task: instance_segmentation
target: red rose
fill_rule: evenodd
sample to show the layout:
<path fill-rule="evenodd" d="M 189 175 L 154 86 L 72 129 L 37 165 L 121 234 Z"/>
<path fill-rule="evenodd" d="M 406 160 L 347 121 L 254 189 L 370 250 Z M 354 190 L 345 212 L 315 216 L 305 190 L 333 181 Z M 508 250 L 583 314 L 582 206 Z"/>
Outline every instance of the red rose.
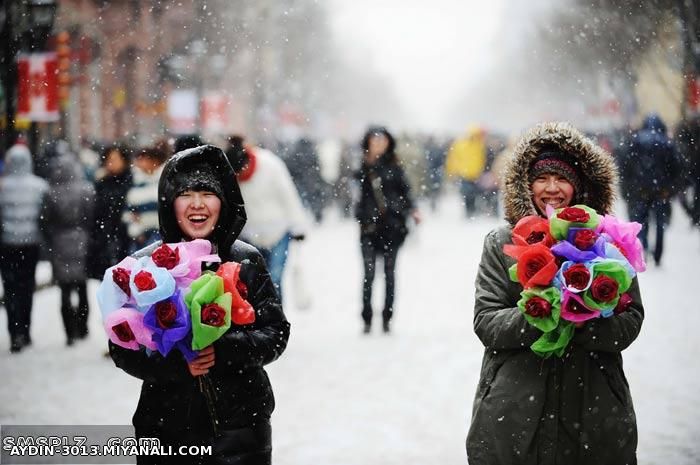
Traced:
<path fill-rule="evenodd" d="M 130 275 L 129 271 L 124 268 L 119 267 L 112 270 L 112 278 L 115 283 L 127 296 L 131 297 L 131 291 L 129 285 L 129 279 Z"/>
<path fill-rule="evenodd" d="M 176 266 L 179 262 L 179 248 L 171 249 L 167 244 L 163 244 L 155 250 L 151 256 L 152 260 L 158 267 L 162 267 L 170 270 Z"/>
<path fill-rule="evenodd" d="M 247 300 L 248 294 L 248 290 L 246 284 L 244 283 L 239 279 L 236 283 L 235 287 L 239 294 L 242 299 Z"/>
<path fill-rule="evenodd" d="M 526 288 L 538 286 L 544 287 L 548 286 L 556 273 L 558 268 L 555 262 L 555 257 L 547 247 L 541 244 L 537 244 L 528 247 L 520 256 L 517 265 L 517 274 L 519 282 Z"/>
<path fill-rule="evenodd" d="M 557 214 L 558 218 L 566 221 L 578 223 L 587 223 L 590 219 L 590 215 L 584 209 L 576 207 L 567 207 Z"/>
<path fill-rule="evenodd" d="M 136 274 L 134 279 L 134 283 L 138 290 L 141 291 L 151 290 L 156 287 L 156 283 L 151 273 L 147 271 L 142 270 Z"/>
<path fill-rule="evenodd" d="M 567 285 L 579 290 L 585 289 L 588 284 L 590 280 L 590 273 L 588 269 L 582 264 L 575 264 L 566 270 L 563 274 L 564 278 L 566 279 Z"/>
<path fill-rule="evenodd" d="M 173 324 L 177 316 L 177 308 L 174 302 L 169 300 L 167 301 L 162 301 L 157 303 L 155 308 L 156 318 L 158 324 L 161 328 L 166 329 L 170 328 Z"/>
<path fill-rule="evenodd" d="M 513 229 L 512 237 L 514 245 L 523 246 L 531 245 L 542 242 L 547 246 L 552 246 L 553 240 L 549 232 L 549 224 L 547 219 L 532 215 L 524 217 L 517 223 Z"/>
<path fill-rule="evenodd" d="M 619 285 L 617 281 L 605 275 L 600 275 L 594 279 L 591 285 L 591 294 L 594 299 L 599 302 L 608 302 L 614 300 L 617 296 Z"/>
<path fill-rule="evenodd" d="M 115 334 L 120 341 L 127 343 L 136 340 L 132 330 L 129 325 L 127 321 L 123 321 L 123 322 L 113 326 L 112 329 Z"/>
<path fill-rule="evenodd" d="M 546 299 L 536 296 L 534 296 L 527 301 L 525 305 L 525 313 L 533 317 L 538 318 L 542 318 L 547 317 L 551 315 L 551 305 Z"/>
<path fill-rule="evenodd" d="M 587 250 L 591 248 L 594 244 L 598 238 L 597 234 L 593 231 L 589 229 L 581 229 L 576 232 L 574 238 L 574 243 L 578 249 L 583 250 Z"/>
<path fill-rule="evenodd" d="M 617 305 L 614 310 L 614 314 L 619 314 L 625 312 L 629 308 L 632 303 L 632 299 L 630 295 L 626 293 L 623 293 L 620 297 L 620 298 Z"/>
<path fill-rule="evenodd" d="M 225 316 L 226 312 L 224 308 L 215 303 L 211 303 L 209 304 L 205 304 L 201 309 L 201 323 L 211 326 L 220 327 L 225 324 Z"/>
<path fill-rule="evenodd" d="M 530 245 L 538 243 L 543 241 L 546 235 L 545 232 L 541 231 L 532 231 L 525 240 Z"/>

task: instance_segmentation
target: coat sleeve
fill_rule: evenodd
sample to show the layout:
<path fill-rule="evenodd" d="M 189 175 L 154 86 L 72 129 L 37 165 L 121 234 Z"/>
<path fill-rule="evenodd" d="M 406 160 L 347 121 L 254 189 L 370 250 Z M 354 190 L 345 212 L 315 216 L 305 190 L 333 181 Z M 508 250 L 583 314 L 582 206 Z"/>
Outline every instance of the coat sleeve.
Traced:
<path fill-rule="evenodd" d="M 611 352 L 620 352 L 630 346 L 637 337 L 640 331 L 644 317 L 644 311 L 637 278 L 635 278 L 628 292 L 633 301 L 630 307 L 623 313 L 607 318 L 597 318 L 586 322 L 584 326 L 578 329 L 572 342 L 590 351 Z"/>
<path fill-rule="evenodd" d="M 193 378 L 192 377 L 187 367 L 187 363 L 180 352 L 176 350 L 171 351 L 166 358 L 156 352 L 148 354 L 142 349 L 137 351 L 123 348 L 114 344 L 110 340 L 109 345 L 110 355 L 116 366 L 123 370 L 127 373 L 146 382 L 157 383 L 163 383 L 176 382 Z"/>
<path fill-rule="evenodd" d="M 275 360 L 282 354 L 286 347 L 290 332 L 290 326 L 284 314 L 280 300 L 272 282 L 261 255 L 256 252 L 257 256 L 252 259 L 250 263 L 242 265 L 250 267 L 246 273 L 241 273 L 243 282 L 247 284 L 248 290 L 248 300 L 255 310 L 256 320 L 251 325 L 239 326 L 232 324 L 232 328 L 214 343 L 217 370 L 230 368 L 236 370 L 243 368 L 261 367 Z"/>
<path fill-rule="evenodd" d="M 540 335 L 539 331 L 528 323 L 521 313 L 512 298 L 508 296 L 507 290 L 510 285 L 510 280 L 502 249 L 503 245 L 497 240 L 497 231 L 491 231 L 486 238 L 476 280 L 475 304 L 474 313 L 474 331 L 485 347 L 498 350 L 505 349 L 527 349 Z"/>
<path fill-rule="evenodd" d="M 411 211 L 415 209 L 415 204 L 412 197 L 410 186 L 407 179 L 405 171 L 402 167 L 399 167 L 397 175 L 398 177 L 399 192 L 401 197 L 402 207 L 402 213 L 406 215 L 410 214 Z"/>

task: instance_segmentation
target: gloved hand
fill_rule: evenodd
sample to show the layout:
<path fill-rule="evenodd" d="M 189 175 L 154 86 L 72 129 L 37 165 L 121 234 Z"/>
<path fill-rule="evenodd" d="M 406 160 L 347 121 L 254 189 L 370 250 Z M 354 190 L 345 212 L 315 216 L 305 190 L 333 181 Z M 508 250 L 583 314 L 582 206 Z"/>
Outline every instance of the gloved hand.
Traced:
<path fill-rule="evenodd" d="M 305 240 L 305 234 L 296 234 L 298 235 L 293 235 L 292 234 L 291 239 L 297 241 L 301 241 Z"/>

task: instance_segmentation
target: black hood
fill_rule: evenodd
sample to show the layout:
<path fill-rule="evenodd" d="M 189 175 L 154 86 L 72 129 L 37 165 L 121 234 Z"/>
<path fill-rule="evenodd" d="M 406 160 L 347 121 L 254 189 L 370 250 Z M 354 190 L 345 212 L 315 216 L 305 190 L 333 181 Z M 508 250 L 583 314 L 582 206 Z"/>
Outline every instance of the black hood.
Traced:
<path fill-rule="evenodd" d="M 163 241 L 169 243 L 180 242 L 184 238 L 175 218 L 173 205 L 177 194 L 181 192 L 182 188 L 181 184 L 183 179 L 188 179 L 191 172 L 201 169 L 202 165 L 208 166 L 221 186 L 222 194 L 222 205 L 220 217 L 213 235 L 210 240 L 215 243 L 220 254 L 226 254 L 240 233 L 247 219 L 242 196 L 232 168 L 226 156 L 222 150 L 212 145 L 204 145 L 175 153 L 165 164 L 159 182 L 158 192 L 159 196 L 158 207 L 160 231 Z"/>

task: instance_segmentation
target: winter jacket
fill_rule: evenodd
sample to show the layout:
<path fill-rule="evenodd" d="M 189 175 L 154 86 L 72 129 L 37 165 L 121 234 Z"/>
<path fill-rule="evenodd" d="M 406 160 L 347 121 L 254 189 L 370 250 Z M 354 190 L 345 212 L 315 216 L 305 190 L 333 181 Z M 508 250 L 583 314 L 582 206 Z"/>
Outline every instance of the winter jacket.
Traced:
<path fill-rule="evenodd" d="M 512 227 L 519 218 L 536 212 L 530 196 L 526 173 L 540 146 L 553 145 L 575 157 L 585 179 L 581 197 L 601 213 L 609 213 L 613 203 L 613 186 L 617 175 L 612 157 L 567 124 L 547 123 L 530 130 L 516 147 L 505 173 L 506 215 L 511 224 L 487 234 L 476 280 L 474 330 L 485 347 L 480 378 L 473 406 L 471 426 L 467 438 L 467 452 L 470 465 L 578 465 L 583 464 L 608 465 L 635 464 L 637 440 L 636 420 L 629 389 L 623 370 L 621 352 L 633 342 L 640 331 L 644 313 L 636 278 L 629 290 L 633 303 L 626 312 L 610 318 L 589 320 L 576 333 L 563 357 L 540 358 L 528 348 L 542 334 L 525 320 L 517 307 L 522 287 L 509 279 L 508 269 L 515 261 L 503 253 L 503 245 L 511 243 Z"/>
<path fill-rule="evenodd" d="M 252 174 L 247 180 L 239 179 L 240 190 L 247 207 L 248 219 L 242 232 L 241 237 L 259 247 L 270 248 L 279 242 L 285 234 L 300 235 L 305 234 L 307 227 L 307 218 L 299 194 L 283 161 L 270 151 L 256 147 L 249 150 L 254 158 Z"/>
<path fill-rule="evenodd" d="M 408 232 L 406 221 L 411 211 L 415 208 L 408 183 L 402 167 L 386 153 L 378 159 L 374 165 L 363 164 L 356 176 L 360 184 L 360 194 L 355 213 L 361 229 L 361 234 L 377 234 L 390 242 L 400 244 Z"/>
<path fill-rule="evenodd" d="M 54 279 L 59 283 L 73 283 L 87 280 L 86 259 L 94 209 L 95 194 L 93 185 L 85 180 L 83 169 L 76 157 L 71 154 L 66 154 L 50 160 L 50 188 L 42 209 L 44 225 L 43 229 L 46 235 Z"/>
<path fill-rule="evenodd" d="M 680 190 L 681 184 L 681 162 L 675 144 L 666 134 L 666 126 L 658 115 L 652 114 L 645 118 L 642 128 L 634 135 L 626 152 L 623 156 L 621 165 L 623 191 L 626 199 L 630 201 L 667 199 Z"/>
<path fill-rule="evenodd" d="M 90 240 L 90 248 L 88 256 L 88 272 L 90 277 L 97 279 L 102 279 L 105 270 L 122 259 L 128 251 L 129 239 L 125 225 L 122 221 L 122 213 L 126 204 L 126 196 L 132 181 L 131 173 L 127 170 L 120 175 L 114 176 L 109 175 L 95 181 L 95 211 Z"/>
<path fill-rule="evenodd" d="M 165 165 L 159 185 L 159 204 L 160 232 L 165 242 L 180 242 L 183 238 L 173 213 L 173 203 L 178 190 L 174 180 L 179 170 L 197 160 L 212 164 L 220 177 L 225 197 L 219 222 L 211 239 L 223 261 L 235 261 L 242 264 L 240 278 L 248 290 L 248 299 L 256 313 L 255 323 L 243 326 L 232 324 L 230 329 L 213 344 L 215 351 L 215 364 L 210 370 L 208 376 L 217 394 L 215 410 L 218 420 L 218 435 L 214 436 L 212 422 L 197 380 L 189 372 L 182 354 L 173 350 L 166 358 L 157 353 L 147 355 L 145 351 L 131 351 L 110 343 L 110 353 L 116 365 L 131 375 L 143 380 L 140 399 L 133 421 L 138 437 L 158 436 L 170 443 L 188 444 L 212 443 L 215 457 L 205 463 L 269 464 L 270 449 L 269 419 L 274 407 L 274 399 L 270 383 L 263 366 L 277 359 L 286 348 L 290 328 L 260 253 L 255 248 L 236 239 L 247 217 L 232 169 L 222 151 L 209 145 L 180 152 L 171 158 Z M 149 255 L 160 244 L 154 244 L 136 253 L 137 257 Z"/>
<path fill-rule="evenodd" d="M 18 144 L 13 146 L 7 151 L 3 175 L 0 179 L 0 242 L 4 245 L 14 247 L 38 246 L 42 240 L 40 229 L 40 212 L 44 197 L 48 191 L 48 185 L 46 181 L 32 173 L 32 161 L 31 154 L 26 146 Z"/>

